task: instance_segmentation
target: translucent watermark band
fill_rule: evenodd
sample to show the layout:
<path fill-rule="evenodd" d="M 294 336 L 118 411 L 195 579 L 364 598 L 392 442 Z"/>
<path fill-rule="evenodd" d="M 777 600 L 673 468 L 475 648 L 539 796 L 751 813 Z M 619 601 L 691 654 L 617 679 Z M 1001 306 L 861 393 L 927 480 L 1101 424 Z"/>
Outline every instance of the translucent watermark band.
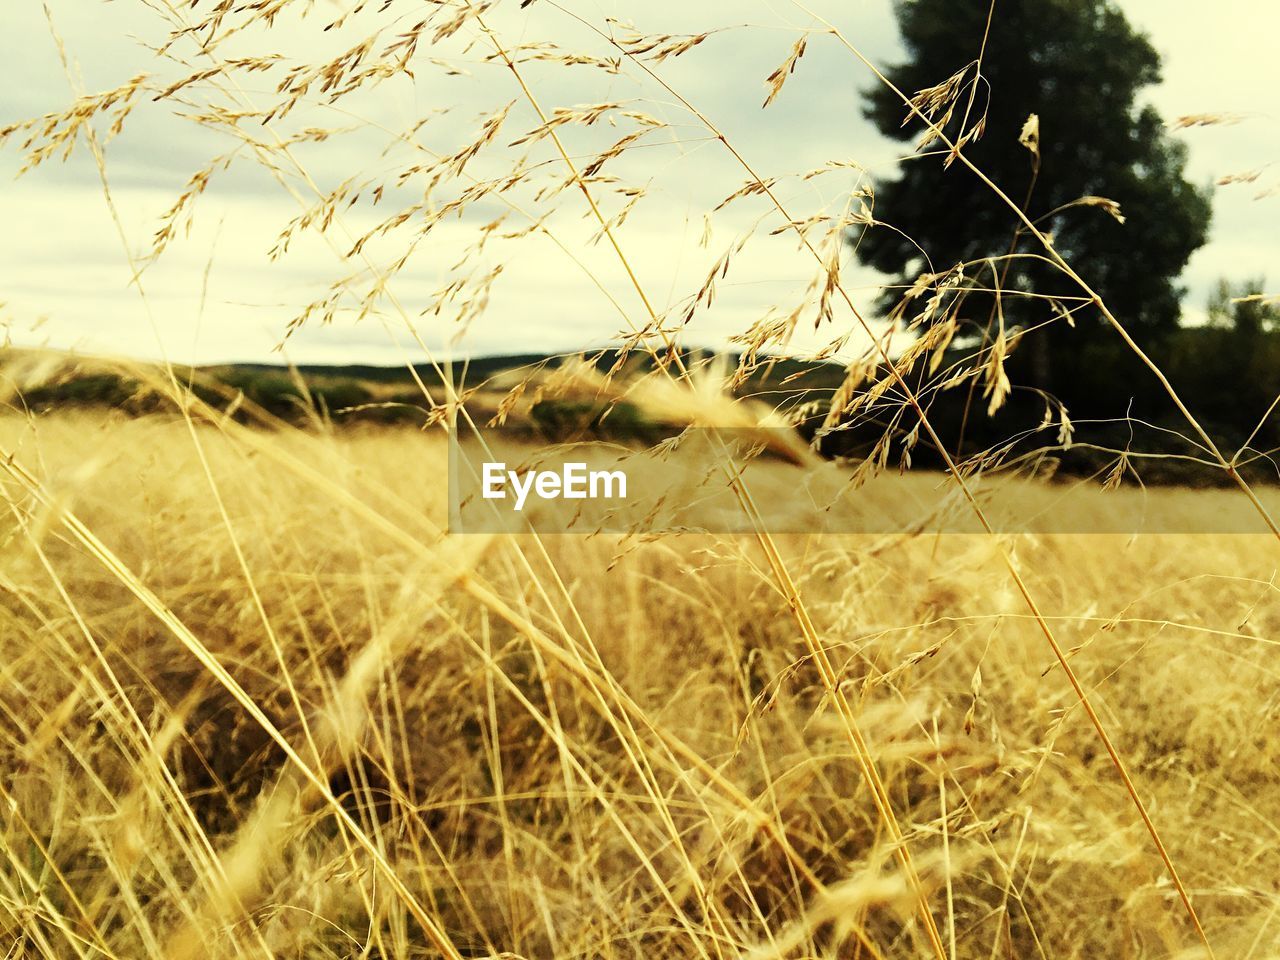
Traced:
<path fill-rule="evenodd" d="M 1000 533 L 1265 533 L 1255 507 L 1238 490 L 1147 487 L 1134 483 L 1109 486 L 1097 478 L 1059 475 L 1055 478 L 1003 470 L 976 472 L 965 480 L 967 493 L 952 475 L 934 470 L 900 470 L 894 464 L 870 460 L 825 460 L 792 430 L 678 428 L 647 441 L 545 443 L 518 429 L 487 429 L 454 438 L 450 446 L 450 531 L 455 533 L 642 534 L 689 532 L 722 533 L 861 533 L 865 534 L 980 533 L 988 529 Z M 1280 492 L 1270 488 L 1259 493 L 1263 500 L 1280 509 Z"/>

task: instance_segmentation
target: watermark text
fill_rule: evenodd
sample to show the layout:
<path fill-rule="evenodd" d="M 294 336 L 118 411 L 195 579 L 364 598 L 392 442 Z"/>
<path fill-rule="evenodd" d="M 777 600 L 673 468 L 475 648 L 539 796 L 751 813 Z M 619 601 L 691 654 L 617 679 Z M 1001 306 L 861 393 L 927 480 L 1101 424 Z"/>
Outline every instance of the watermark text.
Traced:
<path fill-rule="evenodd" d="M 627 497 L 627 475 L 621 470 L 589 470 L 584 462 L 566 462 L 557 470 L 528 470 L 521 475 L 518 471 L 508 470 L 505 462 L 484 462 L 482 469 L 482 495 L 485 500 L 508 499 L 508 487 L 514 496 L 514 509 L 521 512 L 531 492 L 543 500 L 562 499 L 613 499 Z"/>

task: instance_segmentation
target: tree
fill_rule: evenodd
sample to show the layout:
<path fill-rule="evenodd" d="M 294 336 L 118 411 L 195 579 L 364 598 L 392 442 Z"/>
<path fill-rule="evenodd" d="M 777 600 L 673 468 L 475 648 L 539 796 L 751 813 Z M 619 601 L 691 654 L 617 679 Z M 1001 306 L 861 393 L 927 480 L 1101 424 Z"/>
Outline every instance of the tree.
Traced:
<path fill-rule="evenodd" d="M 1261 278 L 1247 280 L 1237 285 L 1224 278 L 1219 281 L 1208 302 L 1208 321 L 1210 326 L 1230 330 L 1239 335 L 1242 340 L 1253 341 L 1259 334 L 1280 331 L 1280 302 L 1264 293 L 1265 280 Z"/>
<path fill-rule="evenodd" d="M 1167 136 L 1157 111 L 1138 102 L 1141 91 L 1160 80 L 1158 54 L 1109 0 L 898 0 L 895 11 L 909 60 L 885 73 L 908 97 L 964 72 L 936 92 L 934 117 L 952 139 L 965 139 L 964 153 L 1017 203 L 1026 199 L 1027 215 L 1052 236 L 1056 249 L 1092 284 L 1121 322 L 1138 334 L 1177 327 L 1183 290 L 1176 281 L 1192 253 L 1205 242 L 1210 215 L 1209 193 L 1185 180 L 1185 147 Z M 961 163 L 923 156 L 903 162 L 898 179 L 878 184 L 873 216 L 883 223 L 857 238 L 859 259 L 910 286 L 922 272 L 1009 254 L 1018 223 L 1011 210 Z M 1043 259 L 1010 258 L 1002 289 L 1070 296 L 1080 291 Z M 866 114 L 886 135 L 906 141 L 927 130 L 918 120 L 902 124 L 908 108 L 883 84 L 870 93 Z M 1049 370 L 1037 363 L 1045 387 L 1068 385 L 1072 350 L 1068 323 L 1051 323 Z M 1043 323 L 1053 317 L 1044 299 L 1006 298 L 1002 303 L 1006 323 Z M 974 297 L 966 304 L 971 333 L 985 327 L 991 298 Z M 1038 116 L 1038 142 L 1031 153 L 1028 118 Z M 974 63 L 987 32 L 978 83 Z M 1019 252 L 1035 253 L 1023 233 Z"/>

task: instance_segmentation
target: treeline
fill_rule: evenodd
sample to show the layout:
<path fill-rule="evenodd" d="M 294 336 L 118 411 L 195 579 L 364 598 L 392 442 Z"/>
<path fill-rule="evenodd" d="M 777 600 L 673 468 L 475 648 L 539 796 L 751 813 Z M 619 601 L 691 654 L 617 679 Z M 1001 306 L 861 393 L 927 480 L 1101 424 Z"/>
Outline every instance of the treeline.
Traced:
<path fill-rule="evenodd" d="M 334 373 L 342 368 L 326 368 L 326 372 L 295 373 L 273 366 L 236 366 L 177 372 L 183 391 L 243 422 L 253 421 L 256 411 L 297 425 L 318 417 L 385 422 L 421 421 L 425 415 L 424 399 L 416 390 L 378 390 L 359 379 Z M 82 369 L 72 366 L 42 384 L 22 390 L 9 406 L 36 413 L 62 408 L 110 408 L 135 416 L 175 411 L 170 392 L 158 386 L 158 380 L 125 373 Z"/>
<path fill-rule="evenodd" d="M 925 392 L 927 417 L 947 450 L 961 463 L 1013 464 L 1043 472 L 1116 477 L 1119 482 L 1221 484 L 1233 483 L 1154 371 L 1116 336 L 1080 337 L 1072 350 L 1052 343 L 1058 354 L 1046 358 L 1030 339 L 1016 346 L 1004 364 L 1012 389 L 1005 403 L 990 417 L 982 378 L 936 393 Z M 1280 393 L 1280 332 L 1212 325 L 1174 330 L 1146 347 L 1148 356 L 1222 455 L 1253 482 L 1279 482 L 1280 472 L 1271 458 L 1280 447 L 1280 421 L 1272 407 Z M 885 461 L 898 466 L 906 452 L 915 467 L 942 468 L 943 459 L 894 390 L 877 407 L 862 412 L 854 424 L 820 439 L 824 454 L 857 458 L 871 455 L 889 426 L 893 433 Z M 949 363 L 974 364 L 965 351 L 955 351 L 935 377 L 942 380 Z M 819 431 L 816 422 L 806 425 L 811 435 Z M 1047 367 L 1052 381 L 1041 388 Z"/>
<path fill-rule="evenodd" d="M 912 379 L 924 400 L 929 421 L 955 460 L 973 466 L 1011 465 L 1038 472 L 1113 477 L 1121 482 L 1227 484 L 1230 480 L 1153 371 L 1115 336 L 1096 335 L 1049 344 L 1051 357 L 1030 337 L 1016 344 L 1004 364 L 1012 389 L 1002 406 L 990 417 L 981 375 L 944 391 L 929 388 L 947 377 L 947 371 L 982 362 L 971 347 L 951 350 L 931 379 Z M 1180 328 L 1148 346 L 1149 356 L 1222 454 L 1253 481 L 1280 482 L 1271 454 L 1280 448 L 1280 422 L 1270 408 L 1280 393 L 1280 333 L 1267 322 Z M 425 424 L 430 409 L 408 368 L 304 366 L 292 370 L 264 365 L 238 365 L 179 371 L 180 380 L 201 400 L 246 422 L 254 419 L 250 407 L 295 425 L 326 419 L 334 423 Z M 799 425 L 826 456 L 859 459 L 877 455 L 890 467 L 942 468 L 944 460 L 900 394 L 892 389 L 831 433 L 821 435 L 826 408 L 845 374 L 842 366 L 786 360 L 762 364 L 739 386 L 738 393 L 786 409 L 811 411 Z M 546 442 L 589 437 L 648 443 L 670 432 L 634 405 L 576 396 L 555 396 L 535 403 L 509 427 Z M 107 407 L 138 415 L 174 410 L 172 400 L 138 376 L 71 367 L 45 384 L 23 392 L 17 404 L 37 413 L 60 407 Z M 471 361 L 466 372 L 467 384 L 491 384 L 491 393 L 477 408 L 482 422 L 505 390 L 523 377 L 559 366 L 566 358 L 522 355 Z M 638 354 L 624 358 L 632 376 L 653 370 L 653 359 Z M 613 368 L 621 357 L 612 351 L 586 358 L 603 370 Z M 682 357 L 687 367 L 709 362 L 708 353 L 691 350 Z M 414 372 L 428 384 L 439 383 L 435 370 L 423 366 Z M 868 377 L 868 384 L 888 374 L 882 369 Z M 1041 388 L 1047 364 L 1053 381 Z"/>

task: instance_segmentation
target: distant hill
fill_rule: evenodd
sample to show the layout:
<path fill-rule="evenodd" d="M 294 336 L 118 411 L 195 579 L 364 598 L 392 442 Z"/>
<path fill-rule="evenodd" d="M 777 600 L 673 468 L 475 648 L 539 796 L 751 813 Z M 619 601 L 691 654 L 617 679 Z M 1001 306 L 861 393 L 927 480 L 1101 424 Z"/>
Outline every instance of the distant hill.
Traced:
<path fill-rule="evenodd" d="M 986 371 L 975 380 L 952 376 L 973 366 L 973 347 L 949 350 L 932 373 L 917 365 L 910 375 L 914 388 L 923 395 L 928 417 L 946 449 L 964 459 L 998 450 L 998 461 L 1078 475 L 1117 475 L 1126 481 L 1230 483 L 1173 404 L 1161 383 L 1117 338 L 1081 337 L 1073 379 L 1053 398 L 1028 385 L 1036 382 L 1032 351 L 1015 347 L 1004 366 L 1013 390 L 994 415 L 987 415 Z M 292 367 L 247 363 L 178 370 L 199 398 L 244 420 L 254 408 L 276 419 L 302 424 L 323 416 L 335 423 L 397 423 L 423 426 L 439 416 L 440 377 L 431 366 L 311 365 Z M 1253 481 L 1278 482 L 1280 473 L 1270 453 L 1280 450 L 1280 428 L 1273 405 L 1280 387 L 1280 332 L 1185 328 L 1146 348 L 1228 459 L 1248 443 L 1236 466 Z M 617 368 L 622 384 L 655 370 L 658 361 L 645 353 L 608 350 L 583 356 L 553 356 L 525 353 L 454 362 L 453 377 L 477 423 L 504 412 L 509 426 L 549 440 L 588 434 L 615 439 L 652 438 L 649 415 L 615 395 L 603 396 L 590 388 L 578 392 L 540 389 L 567 362 L 587 362 L 603 373 Z M 109 407 L 135 414 L 174 409 L 156 385 L 160 371 L 140 365 L 62 357 L 42 379 L 6 378 L 23 386 L 10 405 L 38 412 L 69 406 Z M 875 398 L 858 410 L 857 420 L 820 441 L 824 455 L 861 459 L 874 455 L 889 466 L 941 467 L 944 462 L 897 388 L 877 389 Z M 736 396 L 756 398 L 771 408 L 792 411 L 812 402 L 812 415 L 798 427 L 811 438 L 847 372 L 841 364 L 765 358 L 736 386 Z M 732 371 L 740 358 L 691 349 L 680 356 L 684 367 L 697 370 L 715 362 Z M 862 391 L 888 376 L 884 369 L 868 372 Z M 0 350 L 0 365 L 11 365 L 22 351 Z M 417 375 L 433 396 L 429 401 L 414 380 Z"/>
<path fill-rule="evenodd" d="M 622 355 L 618 350 L 611 349 L 580 354 L 550 355 L 529 353 L 482 357 L 453 361 L 454 376 L 473 386 L 514 371 L 541 369 L 553 370 L 570 361 L 587 360 L 604 372 L 622 361 L 630 373 L 647 372 L 656 368 L 656 362 L 651 355 L 636 350 Z M 780 358 L 763 358 L 759 369 L 747 382 L 754 386 L 777 386 L 789 381 L 796 384 L 795 390 L 823 389 L 832 391 L 844 377 L 844 369 L 840 364 Z M 386 366 L 362 364 L 340 365 L 302 364 L 291 367 L 306 378 L 354 380 L 374 384 L 412 384 L 413 378 L 409 366 L 403 364 Z M 289 371 L 286 366 L 260 363 L 234 363 L 198 368 L 217 375 L 227 371 L 246 371 L 276 374 Z M 718 356 L 731 368 L 739 362 L 740 355 L 732 353 L 715 354 L 702 350 L 686 350 L 680 356 L 687 366 L 705 363 Z M 412 370 L 427 383 L 438 382 L 436 370 L 429 363 L 414 364 Z"/>
<path fill-rule="evenodd" d="M 407 366 L 303 364 L 289 367 L 258 362 L 176 368 L 176 376 L 200 398 L 220 409 L 247 402 L 272 417 L 299 423 L 319 413 L 338 422 L 423 423 L 431 416 L 431 405 L 418 384 L 419 379 L 438 402 L 441 376 L 431 364 Z M 68 407 L 115 408 L 131 414 L 155 413 L 170 404 L 161 388 L 165 378 L 158 366 L 49 354 L 29 355 L 27 366 L 44 370 L 37 378 L 15 378 L 24 383 L 15 404 L 36 412 Z M 468 407 L 479 420 L 493 416 L 506 395 L 523 383 L 531 397 L 552 373 L 571 362 L 591 365 L 602 374 L 613 370 L 624 382 L 655 371 L 658 362 L 646 353 L 607 350 L 583 355 L 514 354 L 457 361 L 451 366 L 455 387 L 468 396 Z M 795 403 L 832 393 L 844 377 L 844 369 L 836 364 L 774 359 L 763 363 L 739 385 L 738 396 L 759 396 L 771 406 Z M 619 406 L 618 400 L 557 396 L 539 399 L 540 424 L 561 431 L 580 420 L 602 420 L 606 408 Z M 717 361 L 731 372 L 740 358 L 691 350 L 680 355 L 684 368 L 695 371 Z M 614 415 L 609 429 L 616 432 L 640 421 L 633 415 Z M 7 351 L 11 368 L 22 351 Z"/>

